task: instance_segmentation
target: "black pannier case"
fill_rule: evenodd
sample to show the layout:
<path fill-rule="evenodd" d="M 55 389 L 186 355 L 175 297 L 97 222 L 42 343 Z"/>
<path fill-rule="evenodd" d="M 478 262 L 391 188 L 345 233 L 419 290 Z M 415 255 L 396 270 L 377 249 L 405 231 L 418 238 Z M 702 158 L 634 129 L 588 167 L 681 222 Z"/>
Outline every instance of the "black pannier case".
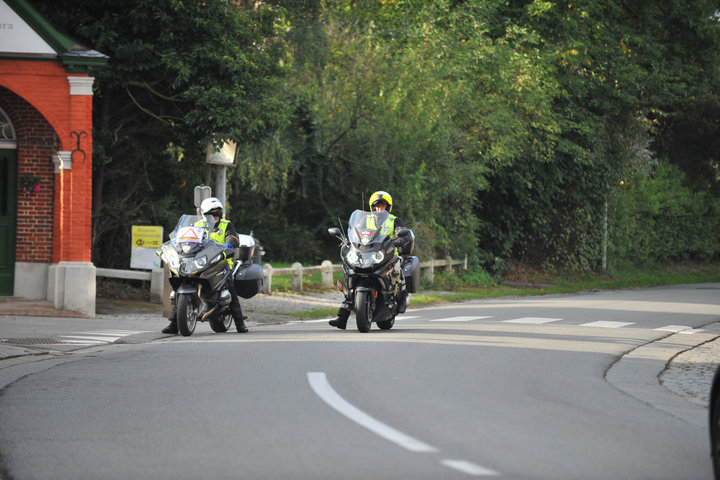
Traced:
<path fill-rule="evenodd" d="M 420 277 L 420 264 L 418 256 L 409 256 L 404 258 L 402 267 L 408 293 L 415 293 L 419 287 Z"/>
<path fill-rule="evenodd" d="M 234 277 L 234 283 L 236 288 L 237 294 L 241 297 L 246 299 L 251 298 L 257 294 L 262 289 L 264 278 L 264 272 L 262 267 L 258 264 L 252 264 L 248 265 L 244 265 L 239 268 Z"/>

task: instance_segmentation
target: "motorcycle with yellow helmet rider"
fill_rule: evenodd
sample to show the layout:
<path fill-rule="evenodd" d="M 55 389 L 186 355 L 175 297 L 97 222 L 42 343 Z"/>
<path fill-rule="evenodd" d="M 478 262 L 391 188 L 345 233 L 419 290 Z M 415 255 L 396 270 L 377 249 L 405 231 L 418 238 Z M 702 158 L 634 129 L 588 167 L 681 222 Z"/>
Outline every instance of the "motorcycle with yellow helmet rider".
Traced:
<path fill-rule="evenodd" d="M 341 254 L 344 276 L 344 281 L 340 283 L 345 299 L 337 314 L 337 318 L 329 322 L 330 325 L 344 330 L 351 312 L 355 312 L 358 331 L 368 332 L 373 322 L 381 329 L 387 330 L 393 327 L 396 314 L 404 313 L 407 307 L 408 293 L 416 292 L 419 281 L 419 259 L 410 255 L 414 246 L 414 236 L 411 230 L 405 227 L 402 221 L 391 213 L 393 202 L 389 193 L 385 191 L 377 191 L 372 194 L 369 200 L 370 212 L 356 210 L 350 217 L 346 236 L 339 228 L 331 228 L 327 231 L 341 240 Z"/>

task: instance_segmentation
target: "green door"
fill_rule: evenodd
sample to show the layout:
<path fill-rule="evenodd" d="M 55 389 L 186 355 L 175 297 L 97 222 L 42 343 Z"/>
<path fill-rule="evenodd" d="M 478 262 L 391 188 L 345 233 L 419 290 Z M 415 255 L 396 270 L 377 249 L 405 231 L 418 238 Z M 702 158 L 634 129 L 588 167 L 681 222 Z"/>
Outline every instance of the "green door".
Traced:
<path fill-rule="evenodd" d="M 0 296 L 13 296 L 14 284 L 15 253 L 16 233 L 16 166 L 17 160 L 16 149 L 0 149 Z"/>

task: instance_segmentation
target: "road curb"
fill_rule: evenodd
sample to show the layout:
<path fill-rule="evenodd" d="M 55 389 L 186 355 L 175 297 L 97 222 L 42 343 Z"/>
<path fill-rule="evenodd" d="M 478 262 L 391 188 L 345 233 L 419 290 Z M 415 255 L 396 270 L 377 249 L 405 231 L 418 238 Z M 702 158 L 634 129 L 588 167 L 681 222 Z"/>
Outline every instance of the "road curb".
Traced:
<path fill-rule="evenodd" d="M 619 390 L 640 401 L 694 425 L 707 426 L 707 407 L 695 403 L 663 386 L 661 377 L 671 363 L 678 355 L 715 340 L 720 337 L 720 324 L 715 323 L 704 328 L 712 330 L 693 334 L 674 333 L 655 341 L 639 346 L 625 354 L 605 372 L 605 380 Z M 705 388 L 709 390 L 709 386 L 696 385 L 696 388 Z"/>

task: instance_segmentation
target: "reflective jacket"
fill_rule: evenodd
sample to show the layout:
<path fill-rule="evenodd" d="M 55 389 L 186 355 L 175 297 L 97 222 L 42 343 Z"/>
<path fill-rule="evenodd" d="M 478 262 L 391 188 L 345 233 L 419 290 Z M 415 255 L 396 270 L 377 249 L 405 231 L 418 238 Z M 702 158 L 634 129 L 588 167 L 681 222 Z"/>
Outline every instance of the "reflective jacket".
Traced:
<path fill-rule="evenodd" d="M 229 243 L 236 249 L 239 245 L 239 239 L 234 227 L 230 221 L 226 219 L 221 219 L 215 226 L 215 230 L 210 233 L 210 239 L 214 240 L 219 244 Z M 203 227 L 207 224 L 204 220 L 200 220 L 194 226 Z M 233 264 L 233 258 L 227 258 L 228 265 L 232 270 Z"/>

